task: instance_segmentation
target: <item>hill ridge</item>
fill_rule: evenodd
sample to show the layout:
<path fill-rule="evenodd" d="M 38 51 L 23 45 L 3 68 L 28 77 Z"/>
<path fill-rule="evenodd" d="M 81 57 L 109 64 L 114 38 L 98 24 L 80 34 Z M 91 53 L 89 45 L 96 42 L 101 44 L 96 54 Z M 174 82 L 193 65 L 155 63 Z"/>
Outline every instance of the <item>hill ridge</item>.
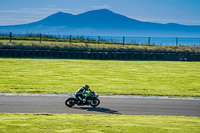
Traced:
<path fill-rule="evenodd" d="M 185 37 L 189 36 L 198 37 L 200 36 L 200 25 L 193 26 L 189 25 L 183 25 L 175 23 L 170 23 L 164 24 L 149 22 L 145 22 L 134 19 L 128 17 L 114 12 L 107 9 L 101 9 L 97 10 L 93 10 L 78 14 L 74 15 L 70 13 L 58 12 L 51 15 L 39 21 L 26 24 L 6 26 L 0 26 L 0 33 L 6 33 L 11 31 L 17 33 L 24 33 L 28 31 L 32 33 L 42 33 L 61 34 L 65 34 L 98 35 L 115 35 L 138 36 L 167 36 Z"/>

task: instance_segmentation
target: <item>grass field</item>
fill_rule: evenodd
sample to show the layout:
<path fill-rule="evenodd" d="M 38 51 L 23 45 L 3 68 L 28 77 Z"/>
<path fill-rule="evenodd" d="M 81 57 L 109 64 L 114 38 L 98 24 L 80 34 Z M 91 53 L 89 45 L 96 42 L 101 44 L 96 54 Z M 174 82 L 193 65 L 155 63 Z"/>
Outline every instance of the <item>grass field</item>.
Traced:
<path fill-rule="evenodd" d="M 85 84 L 89 84 L 93 90 L 100 94 L 122 94 L 157 95 L 180 96 L 200 96 L 200 62 L 180 62 L 146 61 L 110 61 L 88 60 L 78 60 L 56 59 L 20 59 L 0 58 L 0 92 L 23 93 L 27 92 L 30 93 L 72 93 Z"/>
<path fill-rule="evenodd" d="M 198 117 L 171 116 L 139 116 L 117 115 L 95 115 L 73 114 L 6 114 L 2 113 L 4 114 L 0 114 L 0 133 L 11 133 L 15 132 L 16 133 L 20 132 L 27 133 L 35 133 L 44 132 L 48 133 L 55 132 L 67 132 L 82 133 L 90 132 L 99 133 L 104 132 L 117 133 L 115 132 L 124 133 L 143 132 L 152 133 L 156 132 L 162 133 L 160 132 L 166 133 L 170 132 L 171 133 L 200 133 L 200 118 Z"/>

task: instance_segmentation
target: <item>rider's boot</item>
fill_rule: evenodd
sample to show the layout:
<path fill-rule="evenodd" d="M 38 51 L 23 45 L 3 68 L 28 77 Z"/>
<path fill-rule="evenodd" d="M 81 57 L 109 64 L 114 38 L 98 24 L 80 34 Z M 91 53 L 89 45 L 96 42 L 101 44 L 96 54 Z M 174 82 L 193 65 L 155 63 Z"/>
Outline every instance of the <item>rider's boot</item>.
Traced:
<path fill-rule="evenodd" d="M 87 102 L 86 101 L 86 99 L 82 99 L 83 103 Z"/>
<path fill-rule="evenodd" d="M 83 98 L 83 100 L 80 96 L 78 97 L 80 101 L 81 100 L 84 104 L 86 101 L 87 100 Z"/>

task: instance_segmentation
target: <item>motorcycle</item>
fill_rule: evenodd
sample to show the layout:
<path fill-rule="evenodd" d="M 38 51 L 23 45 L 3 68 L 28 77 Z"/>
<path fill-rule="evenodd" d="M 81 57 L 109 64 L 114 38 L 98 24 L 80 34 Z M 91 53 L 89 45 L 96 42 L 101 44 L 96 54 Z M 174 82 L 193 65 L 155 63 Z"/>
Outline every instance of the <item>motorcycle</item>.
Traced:
<path fill-rule="evenodd" d="M 86 100 L 83 104 L 83 101 L 79 100 L 75 95 L 74 93 L 68 94 L 72 97 L 68 98 L 65 102 L 65 105 L 69 107 L 72 107 L 76 104 L 79 106 L 89 105 L 93 107 L 94 108 L 100 104 L 100 100 L 98 99 L 99 95 L 94 91 L 90 91 L 89 93 L 86 93 Z"/>

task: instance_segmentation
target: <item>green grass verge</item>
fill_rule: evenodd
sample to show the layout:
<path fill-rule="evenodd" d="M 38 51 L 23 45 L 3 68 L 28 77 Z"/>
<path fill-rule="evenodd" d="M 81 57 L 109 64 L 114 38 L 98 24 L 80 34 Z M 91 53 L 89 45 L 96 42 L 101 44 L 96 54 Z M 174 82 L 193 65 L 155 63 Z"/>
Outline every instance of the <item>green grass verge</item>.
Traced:
<path fill-rule="evenodd" d="M 124 45 L 120 44 L 110 43 L 109 44 L 101 43 L 99 45 L 95 43 L 74 42 L 71 44 L 68 42 L 59 42 L 45 41 L 41 43 L 40 43 L 37 41 L 17 40 L 15 40 L 11 43 L 10 43 L 6 40 L 0 40 L 0 48 L 4 48 L 21 49 L 28 49 L 32 50 L 34 49 L 38 49 L 45 50 L 43 49 L 54 50 L 85 50 L 104 51 L 136 51 L 145 52 L 143 51 L 150 52 L 177 52 L 196 53 L 200 53 L 200 47 L 198 46 L 178 46 L 180 47 L 174 46 L 162 46 L 156 45 L 128 44 Z"/>
<path fill-rule="evenodd" d="M 186 62 L 142 61 L 120 61 L 86 60 L 53 59 L 22 59 L 0 58 L 0 92 L 21 93 L 72 93 L 85 84 L 89 84 L 93 90 L 100 94 L 126 94 L 149 95 L 157 95 L 180 96 L 200 96 L 200 62 Z"/>
<path fill-rule="evenodd" d="M 98 133 L 103 132 L 118 133 L 116 132 L 123 133 L 131 133 L 136 132 L 134 133 L 143 132 L 153 133 L 155 132 L 159 133 L 163 132 L 164 133 L 168 132 L 173 133 L 200 133 L 200 117 L 195 117 L 173 116 L 139 116 L 117 115 L 96 115 L 74 114 L 6 114 L 2 113 L 4 114 L 0 114 L 0 133 L 21 133 L 19 132 L 27 133 L 35 133 L 44 132 L 48 133 L 53 132 L 67 132 L 82 133 L 91 132 Z"/>

